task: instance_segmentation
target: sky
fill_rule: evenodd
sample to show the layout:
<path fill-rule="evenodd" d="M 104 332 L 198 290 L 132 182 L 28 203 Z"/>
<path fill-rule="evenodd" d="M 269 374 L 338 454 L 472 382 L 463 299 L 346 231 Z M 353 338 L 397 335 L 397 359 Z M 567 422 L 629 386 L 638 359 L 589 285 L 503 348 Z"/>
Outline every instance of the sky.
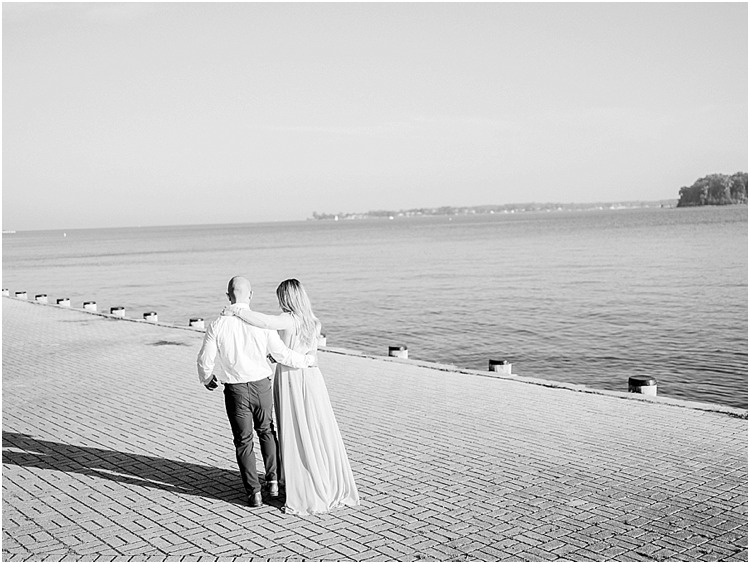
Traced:
<path fill-rule="evenodd" d="M 679 189 L 708 174 L 748 171 L 748 8 L 746 3 L 301 3 L 2 3 L 2 218 L 4 230 L 227 223 L 303 220 L 316 213 L 537 202 L 603 202 L 678 198 Z"/>

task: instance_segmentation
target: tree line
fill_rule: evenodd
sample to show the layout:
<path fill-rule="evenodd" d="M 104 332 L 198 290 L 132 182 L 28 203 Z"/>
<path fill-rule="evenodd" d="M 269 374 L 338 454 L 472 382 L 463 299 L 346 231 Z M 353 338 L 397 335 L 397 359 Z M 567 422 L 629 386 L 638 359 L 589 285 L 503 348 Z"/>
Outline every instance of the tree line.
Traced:
<path fill-rule="evenodd" d="M 711 205 L 746 204 L 748 200 L 748 172 L 738 172 L 732 175 L 716 174 L 710 174 L 695 181 L 692 186 L 680 188 L 677 207 L 681 207 Z"/>

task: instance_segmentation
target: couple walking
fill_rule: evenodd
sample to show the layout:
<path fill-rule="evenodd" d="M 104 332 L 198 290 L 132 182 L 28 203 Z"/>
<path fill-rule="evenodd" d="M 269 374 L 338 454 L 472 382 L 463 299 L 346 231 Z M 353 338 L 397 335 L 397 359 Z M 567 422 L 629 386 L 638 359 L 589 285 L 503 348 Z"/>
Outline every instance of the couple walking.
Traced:
<path fill-rule="evenodd" d="M 266 491 L 271 498 L 279 496 L 279 483 L 284 485 L 286 496 L 284 509 L 287 513 L 305 515 L 326 512 L 340 505 L 354 506 L 359 504 L 358 492 L 322 375 L 317 366 L 317 340 L 320 324 L 313 312 L 306 291 L 296 279 L 284 280 L 276 291 L 282 314 L 274 316 L 253 312 L 249 306 L 252 295 L 250 281 L 237 275 L 229 281 L 227 295 L 232 305 L 225 308 L 221 315 L 208 326 L 197 362 L 200 381 L 211 391 L 223 383 L 226 411 L 232 430 L 238 465 L 250 506 L 257 507 L 263 504 L 254 451 L 253 428 L 257 432 L 265 468 Z M 268 360 L 268 354 L 277 362 L 275 374 Z M 273 422 L 275 412 L 278 442 Z"/>

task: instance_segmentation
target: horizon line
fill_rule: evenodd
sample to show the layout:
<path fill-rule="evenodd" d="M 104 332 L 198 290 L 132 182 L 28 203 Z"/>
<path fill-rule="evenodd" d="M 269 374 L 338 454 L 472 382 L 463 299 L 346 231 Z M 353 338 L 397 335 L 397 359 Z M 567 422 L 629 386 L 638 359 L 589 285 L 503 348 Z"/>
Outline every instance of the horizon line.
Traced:
<path fill-rule="evenodd" d="M 50 231 L 65 232 L 70 231 L 116 229 L 158 228 L 177 227 L 198 227 L 246 225 L 289 223 L 316 221 L 326 221 L 313 218 L 311 211 L 311 215 L 303 219 L 270 220 L 262 221 L 226 222 L 146 224 L 113 226 L 72 227 L 54 228 L 17 229 L 2 227 L 2 235 L 15 234 L 21 232 L 35 232 Z M 638 203 L 644 204 L 651 203 L 677 202 L 679 198 L 663 198 L 652 200 L 606 200 L 583 202 L 537 202 L 533 201 L 517 203 L 497 204 L 487 204 L 456 206 L 447 205 L 393 210 L 395 213 L 417 209 L 460 208 L 478 208 L 492 206 L 504 207 L 511 206 L 546 205 L 604 205 Z M 364 215 L 369 213 L 387 211 L 388 210 L 370 210 L 366 212 L 344 212 L 324 213 L 328 215 L 346 214 L 353 215 Z M 534 209 L 524 213 L 534 213 Z"/>

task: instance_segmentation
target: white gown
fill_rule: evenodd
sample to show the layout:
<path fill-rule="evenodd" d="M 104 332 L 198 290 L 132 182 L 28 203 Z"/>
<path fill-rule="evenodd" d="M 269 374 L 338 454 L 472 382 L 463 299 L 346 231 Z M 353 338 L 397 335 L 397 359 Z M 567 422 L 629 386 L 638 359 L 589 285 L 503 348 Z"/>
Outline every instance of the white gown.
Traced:
<path fill-rule="evenodd" d="M 277 364 L 274 382 L 274 403 L 279 443 L 279 479 L 285 484 L 286 494 L 285 511 L 290 514 L 307 515 L 326 512 L 338 506 L 355 506 L 359 504 L 359 497 L 350 465 L 321 371 L 317 368 L 294 369 Z M 301 345 L 296 331 L 282 331 L 281 336 L 289 348 L 301 353 L 309 352 L 309 348 Z"/>

